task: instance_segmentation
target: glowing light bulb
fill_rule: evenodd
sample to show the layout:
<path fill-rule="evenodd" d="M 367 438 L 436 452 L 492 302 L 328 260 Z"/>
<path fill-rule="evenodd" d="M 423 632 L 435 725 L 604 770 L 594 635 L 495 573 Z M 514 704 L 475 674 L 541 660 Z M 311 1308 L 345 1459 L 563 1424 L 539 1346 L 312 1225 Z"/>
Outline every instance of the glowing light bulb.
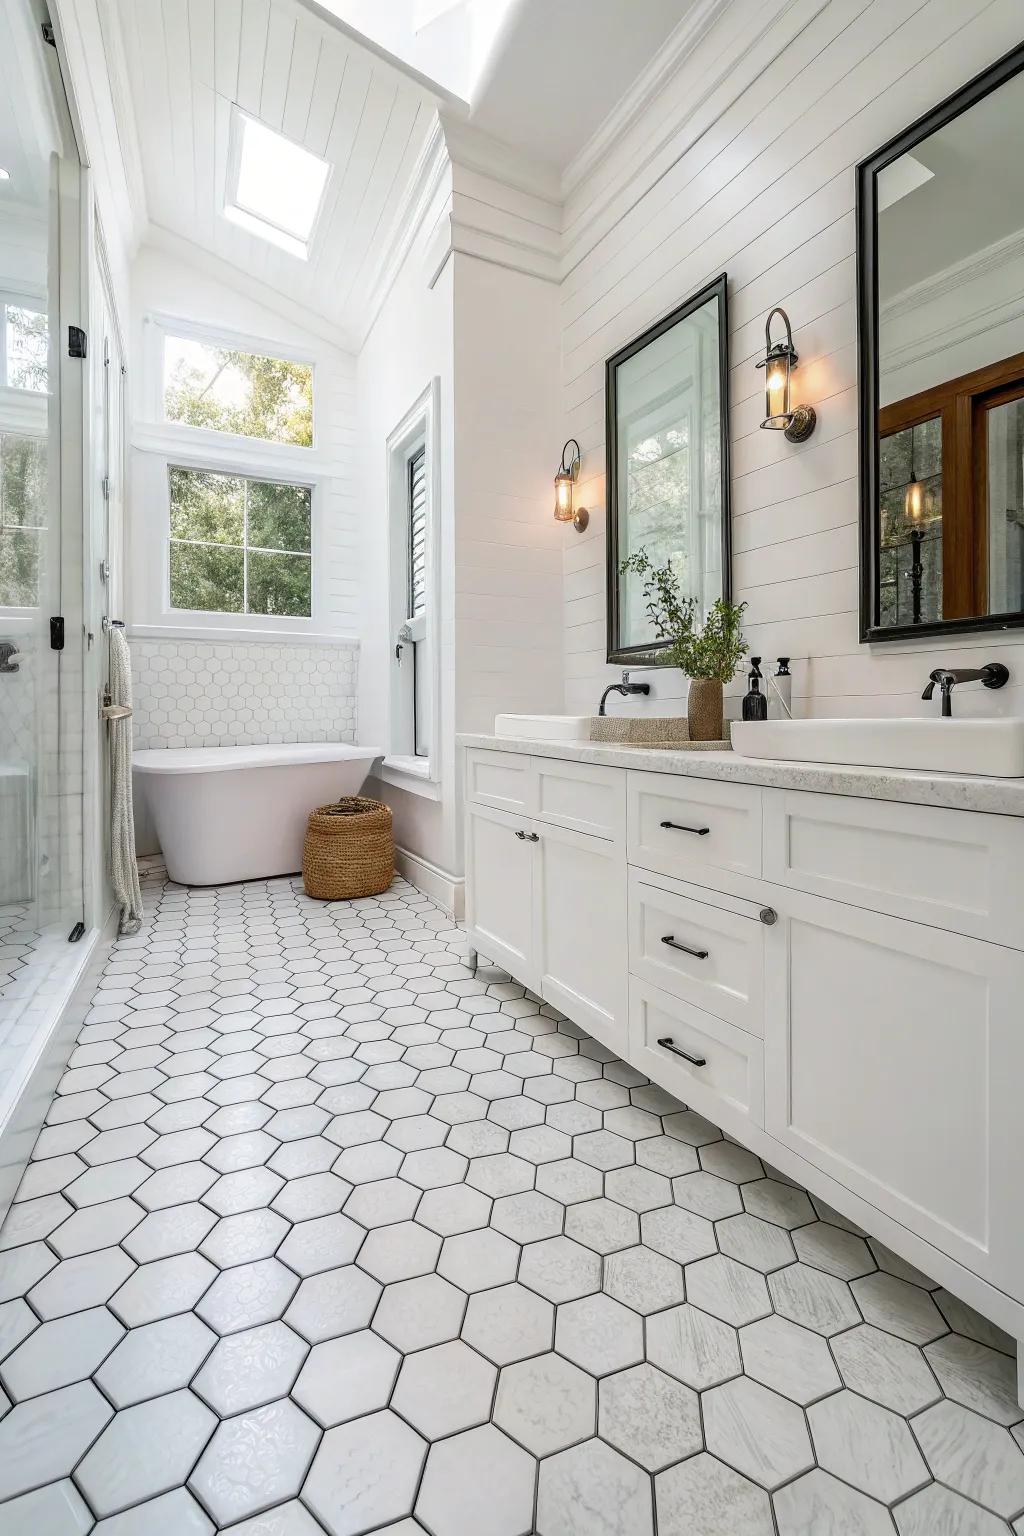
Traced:
<path fill-rule="evenodd" d="M 11 180 L 11 173 L 4 167 L 0 166 L 0 182 L 5 182 Z"/>
<path fill-rule="evenodd" d="M 924 488 L 921 483 L 915 480 L 908 486 L 905 497 L 905 514 L 909 521 L 919 522 L 923 514 L 924 506 Z"/>

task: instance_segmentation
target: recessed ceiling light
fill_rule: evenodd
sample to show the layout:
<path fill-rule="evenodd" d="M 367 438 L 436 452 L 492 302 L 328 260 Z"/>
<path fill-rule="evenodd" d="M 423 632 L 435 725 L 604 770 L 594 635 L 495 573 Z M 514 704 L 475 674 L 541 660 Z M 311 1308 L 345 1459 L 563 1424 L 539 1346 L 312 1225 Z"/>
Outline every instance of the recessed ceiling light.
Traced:
<path fill-rule="evenodd" d="M 11 174 L 6 168 L 0 167 L 0 182 L 5 181 L 9 181 L 11 178 Z"/>
<path fill-rule="evenodd" d="M 306 260 L 323 201 L 330 170 L 330 164 L 237 108 L 233 110 L 224 215 L 241 227 Z"/>

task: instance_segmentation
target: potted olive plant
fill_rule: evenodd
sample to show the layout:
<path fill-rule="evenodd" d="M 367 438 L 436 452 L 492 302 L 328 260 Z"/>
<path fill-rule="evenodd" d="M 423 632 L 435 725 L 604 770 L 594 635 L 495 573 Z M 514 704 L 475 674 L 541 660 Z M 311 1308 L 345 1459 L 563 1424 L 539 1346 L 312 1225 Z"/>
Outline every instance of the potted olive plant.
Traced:
<path fill-rule="evenodd" d="M 623 562 L 620 570 L 642 576 L 648 614 L 658 637 L 669 644 L 657 654 L 657 664 L 679 667 L 690 680 L 687 711 L 690 740 L 697 741 L 722 740 L 724 735 L 723 687 L 732 679 L 748 647 L 742 637 L 741 622 L 746 603 L 737 605 L 721 597 L 711 606 L 702 626 L 698 626 L 699 606 L 695 598 L 682 595 L 677 577 L 668 563 L 656 566 L 642 548 Z"/>

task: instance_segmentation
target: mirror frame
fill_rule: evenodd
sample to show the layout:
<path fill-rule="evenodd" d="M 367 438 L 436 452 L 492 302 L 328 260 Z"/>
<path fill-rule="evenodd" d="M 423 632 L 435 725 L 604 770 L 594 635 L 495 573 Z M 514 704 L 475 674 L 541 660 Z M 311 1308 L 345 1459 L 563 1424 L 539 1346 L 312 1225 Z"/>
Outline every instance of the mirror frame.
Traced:
<path fill-rule="evenodd" d="M 653 666 L 656 653 L 668 647 L 669 641 L 654 641 L 638 646 L 622 645 L 619 627 L 619 536 L 616 368 L 711 300 L 717 301 L 719 330 L 720 448 L 722 510 L 721 517 L 723 598 L 732 599 L 731 547 L 731 493 L 729 411 L 729 351 L 727 274 L 723 272 L 676 308 L 605 360 L 606 444 L 606 569 L 607 636 L 606 659 L 609 664 L 638 666 L 648 660 Z"/>
<path fill-rule="evenodd" d="M 858 408 L 860 507 L 860 643 L 872 644 L 935 635 L 1002 630 L 1024 626 L 1024 611 L 941 620 L 919 624 L 879 625 L 879 614 L 879 442 L 878 269 L 876 175 L 883 168 L 1024 70 L 1024 43 L 995 62 L 902 131 L 856 167 L 857 325 L 859 368 Z"/>

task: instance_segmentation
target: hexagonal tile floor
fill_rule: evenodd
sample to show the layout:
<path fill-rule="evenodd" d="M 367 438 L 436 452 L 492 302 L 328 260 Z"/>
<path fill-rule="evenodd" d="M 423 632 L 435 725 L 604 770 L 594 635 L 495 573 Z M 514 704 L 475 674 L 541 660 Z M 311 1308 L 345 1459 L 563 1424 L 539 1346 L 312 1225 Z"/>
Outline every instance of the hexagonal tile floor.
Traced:
<path fill-rule="evenodd" d="M 954 1298 L 667 1095 L 499 971 L 467 969 L 465 938 L 442 910 L 401 880 L 381 899 L 321 905 L 290 879 L 192 892 L 166 883 L 156 867 L 148 873 L 145 930 L 114 948 L 0 1239 L 0 1529 L 37 1536 L 360 1536 L 824 1536 L 1024 1536 L 1024 1416 L 1017 1404 L 1012 1342 Z"/>

